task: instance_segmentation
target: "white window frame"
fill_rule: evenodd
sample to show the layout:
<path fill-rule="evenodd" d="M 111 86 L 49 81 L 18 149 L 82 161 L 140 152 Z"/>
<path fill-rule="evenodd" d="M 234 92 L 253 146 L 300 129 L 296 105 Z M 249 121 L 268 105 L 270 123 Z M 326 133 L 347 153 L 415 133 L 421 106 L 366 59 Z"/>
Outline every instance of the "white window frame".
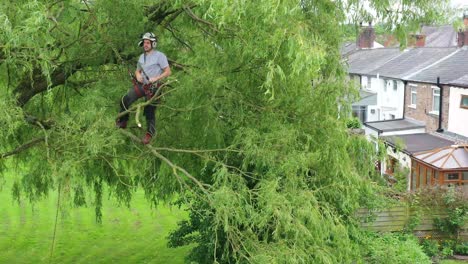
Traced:
<path fill-rule="evenodd" d="M 393 80 L 393 84 L 392 82 L 393 87 L 393 91 L 397 91 L 398 89 L 398 85 L 397 80 Z"/>
<path fill-rule="evenodd" d="M 416 109 L 417 101 L 417 85 L 413 84 L 411 84 L 409 85 L 410 89 L 410 103 L 409 107 Z M 415 101 L 413 103 L 413 94 L 414 96 Z"/>
<path fill-rule="evenodd" d="M 371 90 L 372 85 L 371 78 L 370 76 L 366 77 L 368 78 L 367 81 L 367 90 Z"/>
<path fill-rule="evenodd" d="M 432 111 L 430 113 L 432 114 L 439 115 L 440 108 L 440 104 L 439 107 L 439 109 L 437 110 L 433 109 L 435 108 L 435 105 L 436 99 L 439 103 L 440 101 L 440 96 L 441 96 L 440 92 L 440 88 L 435 86 L 432 86 Z M 436 91 L 438 91 L 438 94 L 436 94 Z M 437 96 L 437 100 L 436 98 Z"/>
<path fill-rule="evenodd" d="M 464 99 L 467 98 L 468 98 L 468 95 L 463 94 L 461 95 L 460 108 L 464 109 L 468 109 L 468 105 L 464 105 L 463 102 Z"/>

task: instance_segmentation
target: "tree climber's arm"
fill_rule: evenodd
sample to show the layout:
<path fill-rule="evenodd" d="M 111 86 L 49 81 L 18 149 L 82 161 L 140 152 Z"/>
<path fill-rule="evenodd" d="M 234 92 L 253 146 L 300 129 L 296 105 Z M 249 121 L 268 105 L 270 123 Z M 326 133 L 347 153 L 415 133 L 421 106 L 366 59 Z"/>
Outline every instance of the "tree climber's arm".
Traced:
<path fill-rule="evenodd" d="M 164 68 L 162 74 L 158 76 L 150 78 L 150 82 L 153 83 L 154 83 L 158 81 L 171 75 L 171 71 L 170 66 L 166 66 L 168 67 Z"/>
<path fill-rule="evenodd" d="M 135 74 L 135 76 L 138 82 L 143 83 L 143 77 L 140 69 L 136 69 Z"/>

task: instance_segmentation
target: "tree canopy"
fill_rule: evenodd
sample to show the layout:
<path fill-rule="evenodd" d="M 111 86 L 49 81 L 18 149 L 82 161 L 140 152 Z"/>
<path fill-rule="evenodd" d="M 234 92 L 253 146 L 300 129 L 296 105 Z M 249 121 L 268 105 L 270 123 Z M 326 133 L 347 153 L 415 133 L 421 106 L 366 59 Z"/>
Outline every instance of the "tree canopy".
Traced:
<path fill-rule="evenodd" d="M 355 209 L 367 203 L 372 195 L 372 163 L 378 156 L 364 140 L 347 134 L 345 121 L 349 115 L 349 97 L 356 91 L 346 80 L 346 72 L 339 51 L 343 34 L 343 26 L 350 12 L 359 13 L 363 10 L 360 1 L 301 0 L 217 1 L 196 0 L 124 1 L 46 1 L 19 0 L 0 3 L 0 99 L 4 102 L 0 116 L 0 168 L 17 171 L 13 192 L 17 199 L 41 200 L 50 190 L 57 189 L 65 200 L 76 205 L 93 205 L 99 222 L 103 185 L 123 203 L 127 203 L 137 188 L 143 188 L 147 198 L 155 204 L 177 200 L 191 212 L 189 220 L 180 223 L 180 228 L 171 235 L 171 246 L 198 242 L 190 257 L 200 262 L 345 263 L 357 261 L 365 257 L 352 218 Z M 128 70 L 133 71 L 141 49 L 136 45 L 141 34 L 147 31 L 155 32 L 159 39 L 158 48 L 168 56 L 174 73 L 166 82 L 157 113 L 157 135 L 152 145 L 144 146 L 138 141 L 142 133 L 132 122 L 129 129 L 119 131 L 114 125 L 120 99 L 131 86 Z M 401 35 L 423 22 L 437 18 L 444 1 L 374 1 L 369 1 L 377 17 L 390 24 L 399 23 L 394 29 Z M 130 117 L 134 121 L 139 112 L 136 104 Z M 90 201 L 84 193 L 94 193 Z"/>

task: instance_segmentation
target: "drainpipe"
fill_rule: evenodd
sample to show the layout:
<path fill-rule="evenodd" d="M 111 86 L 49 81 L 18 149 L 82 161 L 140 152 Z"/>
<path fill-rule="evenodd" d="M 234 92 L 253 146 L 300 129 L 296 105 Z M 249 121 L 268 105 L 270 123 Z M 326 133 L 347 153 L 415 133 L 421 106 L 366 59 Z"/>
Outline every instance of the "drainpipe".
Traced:
<path fill-rule="evenodd" d="M 442 128 L 442 122 L 443 104 L 443 87 L 444 86 L 440 85 L 440 77 L 437 77 L 437 86 L 438 86 L 440 90 L 439 105 L 439 119 L 438 128 L 436 131 L 440 133 L 444 131 Z"/>
<path fill-rule="evenodd" d="M 407 87 L 408 81 L 404 80 L 403 82 L 404 86 L 403 89 L 404 93 L 403 100 L 404 98 L 403 105 L 403 110 L 402 117 L 404 120 L 405 116 L 405 112 L 406 106 L 407 96 L 406 98 Z M 410 95 L 411 97 L 411 92 Z"/>

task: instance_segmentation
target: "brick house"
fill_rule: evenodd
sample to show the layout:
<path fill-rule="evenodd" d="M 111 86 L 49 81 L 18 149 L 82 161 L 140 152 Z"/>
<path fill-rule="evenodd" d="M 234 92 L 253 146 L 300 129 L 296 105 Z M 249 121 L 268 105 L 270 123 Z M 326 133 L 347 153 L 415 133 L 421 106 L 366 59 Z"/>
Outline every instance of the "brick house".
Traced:
<path fill-rule="evenodd" d="M 389 49 L 381 49 L 377 52 L 362 50 L 349 55 L 349 72 L 355 79 L 360 81 L 361 89 L 375 91 L 378 99 L 376 108 L 379 113 L 379 121 L 365 123 L 366 135 L 374 135 L 369 138 L 382 138 L 387 144 L 388 159 L 382 163 L 381 171 L 382 175 L 391 175 L 398 163 L 412 170 L 407 176 L 408 184 L 408 190 L 434 184 L 445 184 L 466 185 L 468 181 L 468 160 L 468 111 L 468 17 L 466 14 L 464 18 L 466 28 L 456 33 L 458 47 L 428 48 L 430 47 L 412 48 L 395 54 Z M 460 152 L 448 168 L 446 162 L 438 164 L 438 160 L 448 160 L 454 151 Z M 416 37 L 416 44 L 422 47 L 429 37 Z M 406 142 L 402 151 L 394 151 L 400 148 L 395 142 Z M 403 86 L 403 94 L 398 92 Z M 393 93 L 389 92 L 389 88 L 393 88 Z M 397 114 L 392 113 L 395 109 Z"/>
<path fill-rule="evenodd" d="M 464 137 L 468 137 L 468 130 L 456 127 L 459 124 L 468 122 L 468 112 L 464 109 L 458 110 L 462 95 L 466 94 L 467 90 L 464 86 L 468 86 L 468 79 L 463 77 L 468 74 L 468 46 L 462 46 L 442 59 L 423 69 L 413 73 L 404 78 L 407 83 L 405 91 L 405 117 L 421 121 L 425 123 L 427 132 L 442 132 L 447 131 L 459 134 Z M 452 99 L 450 94 L 457 95 L 458 103 L 456 98 Z M 450 104 L 451 100 L 456 106 Z"/>
<path fill-rule="evenodd" d="M 407 84 L 405 91 L 405 117 L 410 118 L 424 122 L 426 126 L 426 131 L 431 132 L 437 131 L 439 128 L 440 97 L 442 96 L 442 127 L 447 128 L 448 126 L 448 117 L 449 95 L 449 86 L 443 86 L 443 94 L 440 93 L 440 89 L 436 84 L 414 83 L 412 82 Z"/>

